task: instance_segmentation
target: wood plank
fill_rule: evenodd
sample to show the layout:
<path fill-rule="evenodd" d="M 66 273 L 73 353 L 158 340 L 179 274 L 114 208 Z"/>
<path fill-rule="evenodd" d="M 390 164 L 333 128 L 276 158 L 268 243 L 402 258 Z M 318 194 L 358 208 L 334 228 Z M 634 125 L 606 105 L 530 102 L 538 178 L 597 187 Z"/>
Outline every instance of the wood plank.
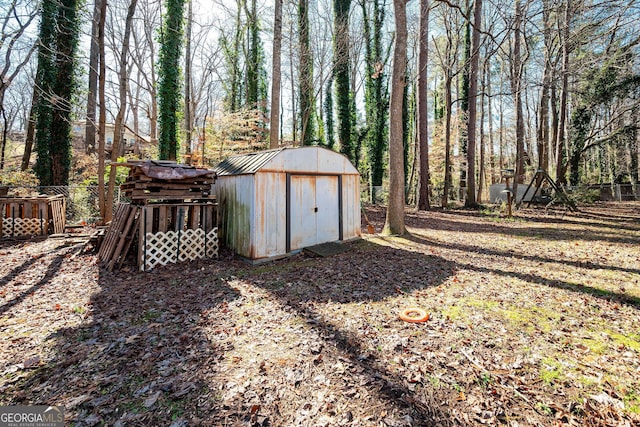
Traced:
<path fill-rule="evenodd" d="M 126 255 L 126 250 L 124 253 L 123 251 L 126 245 L 127 250 L 129 246 L 127 243 L 131 229 L 135 229 L 134 225 L 138 215 L 138 208 L 134 206 L 128 211 L 127 219 L 121 231 L 119 236 L 118 243 L 113 253 L 107 266 L 108 271 L 113 271 L 114 266 L 118 263 L 121 256 L 124 258 Z"/>
<path fill-rule="evenodd" d="M 161 232 L 167 232 L 167 225 L 168 220 L 167 211 L 167 206 L 164 205 L 159 207 L 158 226 L 158 231 Z"/>
<path fill-rule="evenodd" d="M 125 216 L 129 210 L 130 204 L 119 204 L 113 219 L 105 235 L 105 238 L 98 255 L 99 261 L 104 264 L 110 259 L 114 248 L 117 242 L 122 224 L 126 220 Z"/>

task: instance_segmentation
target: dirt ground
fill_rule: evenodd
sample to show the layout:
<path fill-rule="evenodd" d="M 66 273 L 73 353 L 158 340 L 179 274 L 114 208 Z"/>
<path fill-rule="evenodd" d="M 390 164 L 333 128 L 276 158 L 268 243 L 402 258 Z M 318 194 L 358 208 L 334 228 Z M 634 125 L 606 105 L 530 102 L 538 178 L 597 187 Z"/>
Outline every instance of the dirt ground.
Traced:
<path fill-rule="evenodd" d="M 396 237 L 363 234 L 363 239 L 347 243 L 348 252 L 324 258 L 303 254 L 254 267 L 223 250 L 219 258 L 137 272 L 132 266 L 110 274 L 97 266 L 95 251 L 77 239 L 51 239 L 40 241 L 0 241 L 0 405 L 29 404 L 63 405 L 69 426 L 438 426 L 461 425 L 556 426 L 640 426 L 640 202 L 582 206 L 577 213 L 520 209 L 512 220 L 493 212 L 459 210 L 406 213 L 410 236 Z M 431 317 L 424 323 L 407 323 L 397 317 L 408 307 L 424 308 Z M 385 213 L 382 207 L 367 207 L 367 217 L 380 232 Z"/>

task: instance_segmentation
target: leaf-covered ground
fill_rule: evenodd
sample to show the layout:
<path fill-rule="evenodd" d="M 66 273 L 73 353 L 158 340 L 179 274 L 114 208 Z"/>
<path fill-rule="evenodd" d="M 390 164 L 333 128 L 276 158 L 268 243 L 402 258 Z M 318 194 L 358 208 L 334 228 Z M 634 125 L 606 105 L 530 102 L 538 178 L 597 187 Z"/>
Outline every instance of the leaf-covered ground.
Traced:
<path fill-rule="evenodd" d="M 130 267 L 113 274 L 97 268 L 95 255 L 76 240 L 52 239 L 36 242 L 0 241 L 0 404 L 64 404 L 69 425 L 160 426 L 428 426 L 442 425 L 577 426 L 640 426 L 640 203 L 583 206 L 578 213 L 554 213 L 521 209 L 512 220 L 487 211 L 406 212 L 410 235 L 403 237 L 364 235 L 362 240 L 346 243 L 350 251 L 323 259 L 304 254 L 261 265 L 251 266 L 226 251 L 219 259 L 172 266 L 141 274 Z M 407 323 L 398 319 L 399 312 L 408 307 L 424 308 L 431 316 L 426 323 Z M 368 207 L 368 219 L 380 230 L 385 216 L 382 207 Z"/>

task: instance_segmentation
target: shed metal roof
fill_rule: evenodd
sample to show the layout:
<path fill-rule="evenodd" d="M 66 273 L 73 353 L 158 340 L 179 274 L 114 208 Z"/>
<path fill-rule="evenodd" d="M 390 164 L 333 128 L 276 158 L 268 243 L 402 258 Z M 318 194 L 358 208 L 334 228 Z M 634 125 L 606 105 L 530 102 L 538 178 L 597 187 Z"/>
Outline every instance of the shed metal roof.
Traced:
<path fill-rule="evenodd" d="M 272 159 L 286 148 L 280 148 L 271 150 L 239 155 L 230 157 L 221 162 L 215 169 L 217 175 L 234 175 L 251 174 L 255 173 Z"/>

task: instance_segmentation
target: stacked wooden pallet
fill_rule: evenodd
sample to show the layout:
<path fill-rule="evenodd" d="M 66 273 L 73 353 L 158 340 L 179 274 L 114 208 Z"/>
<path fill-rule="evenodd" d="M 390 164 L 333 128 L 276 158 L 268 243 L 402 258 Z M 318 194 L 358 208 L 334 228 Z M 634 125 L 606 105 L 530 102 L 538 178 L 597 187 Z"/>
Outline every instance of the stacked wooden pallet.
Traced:
<path fill-rule="evenodd" d="M 113 219 L 104 236 L 98 254 L 98 258 L 101 266 L 107 268 L 110 272 L 116 267 L 120 267 L 124 261 L 138 229 L 138 224 L 140 217 L 140 206 L 123 203 L 118 206 Z"/>
<path fill-rule="evenodd" d="M 10 237 L 57 234 L 64 232 L 66 220 L 65 212 L 66 202 L 64 195 L 55 195 L 53 196 L 43 195 L 38 196 L 20 197 L 0 197 L 0 237 Z"/>
<path fill-rule="evenodd" d="M 98 255 L 100 264 L 110 271 L 121 266 L 132 246 L 137 242 L 138 250 L 138 265 L 143 270 L 151 268 L 155 265 L 207 256 L 217 256 L 217 207 L 214 196 L 210 195 L 211 189 L 215 179 L 215 172 L 211 170 L 194 168 L 190 166 L 164 161 L 129 162 L 116 165 L 130 167 L 127 182 L 120 187 L 131 200 L 131 203 L 120 204 L 115 212 L 114 217 L 103 238 Z M 156 247 L 152 243 L 160 239 L 160 245 Z"/>
<path fill-rule="evenodd" d="M 181 165 L 174 162 L 164 162 L 156 161 L 152 163 L 146 162 L 130 162 L 126 164 L 120 164 L 131 168 L 126 182 L 121 185 L 121 189 L 127 197 L 131 198 L 134 203 L 144 204 L 149 201 L 180 200 L 206 199 L 210 198 L 211 187 L 215 180 L 215 171 L 198 169 L 185 165 Z"/>

